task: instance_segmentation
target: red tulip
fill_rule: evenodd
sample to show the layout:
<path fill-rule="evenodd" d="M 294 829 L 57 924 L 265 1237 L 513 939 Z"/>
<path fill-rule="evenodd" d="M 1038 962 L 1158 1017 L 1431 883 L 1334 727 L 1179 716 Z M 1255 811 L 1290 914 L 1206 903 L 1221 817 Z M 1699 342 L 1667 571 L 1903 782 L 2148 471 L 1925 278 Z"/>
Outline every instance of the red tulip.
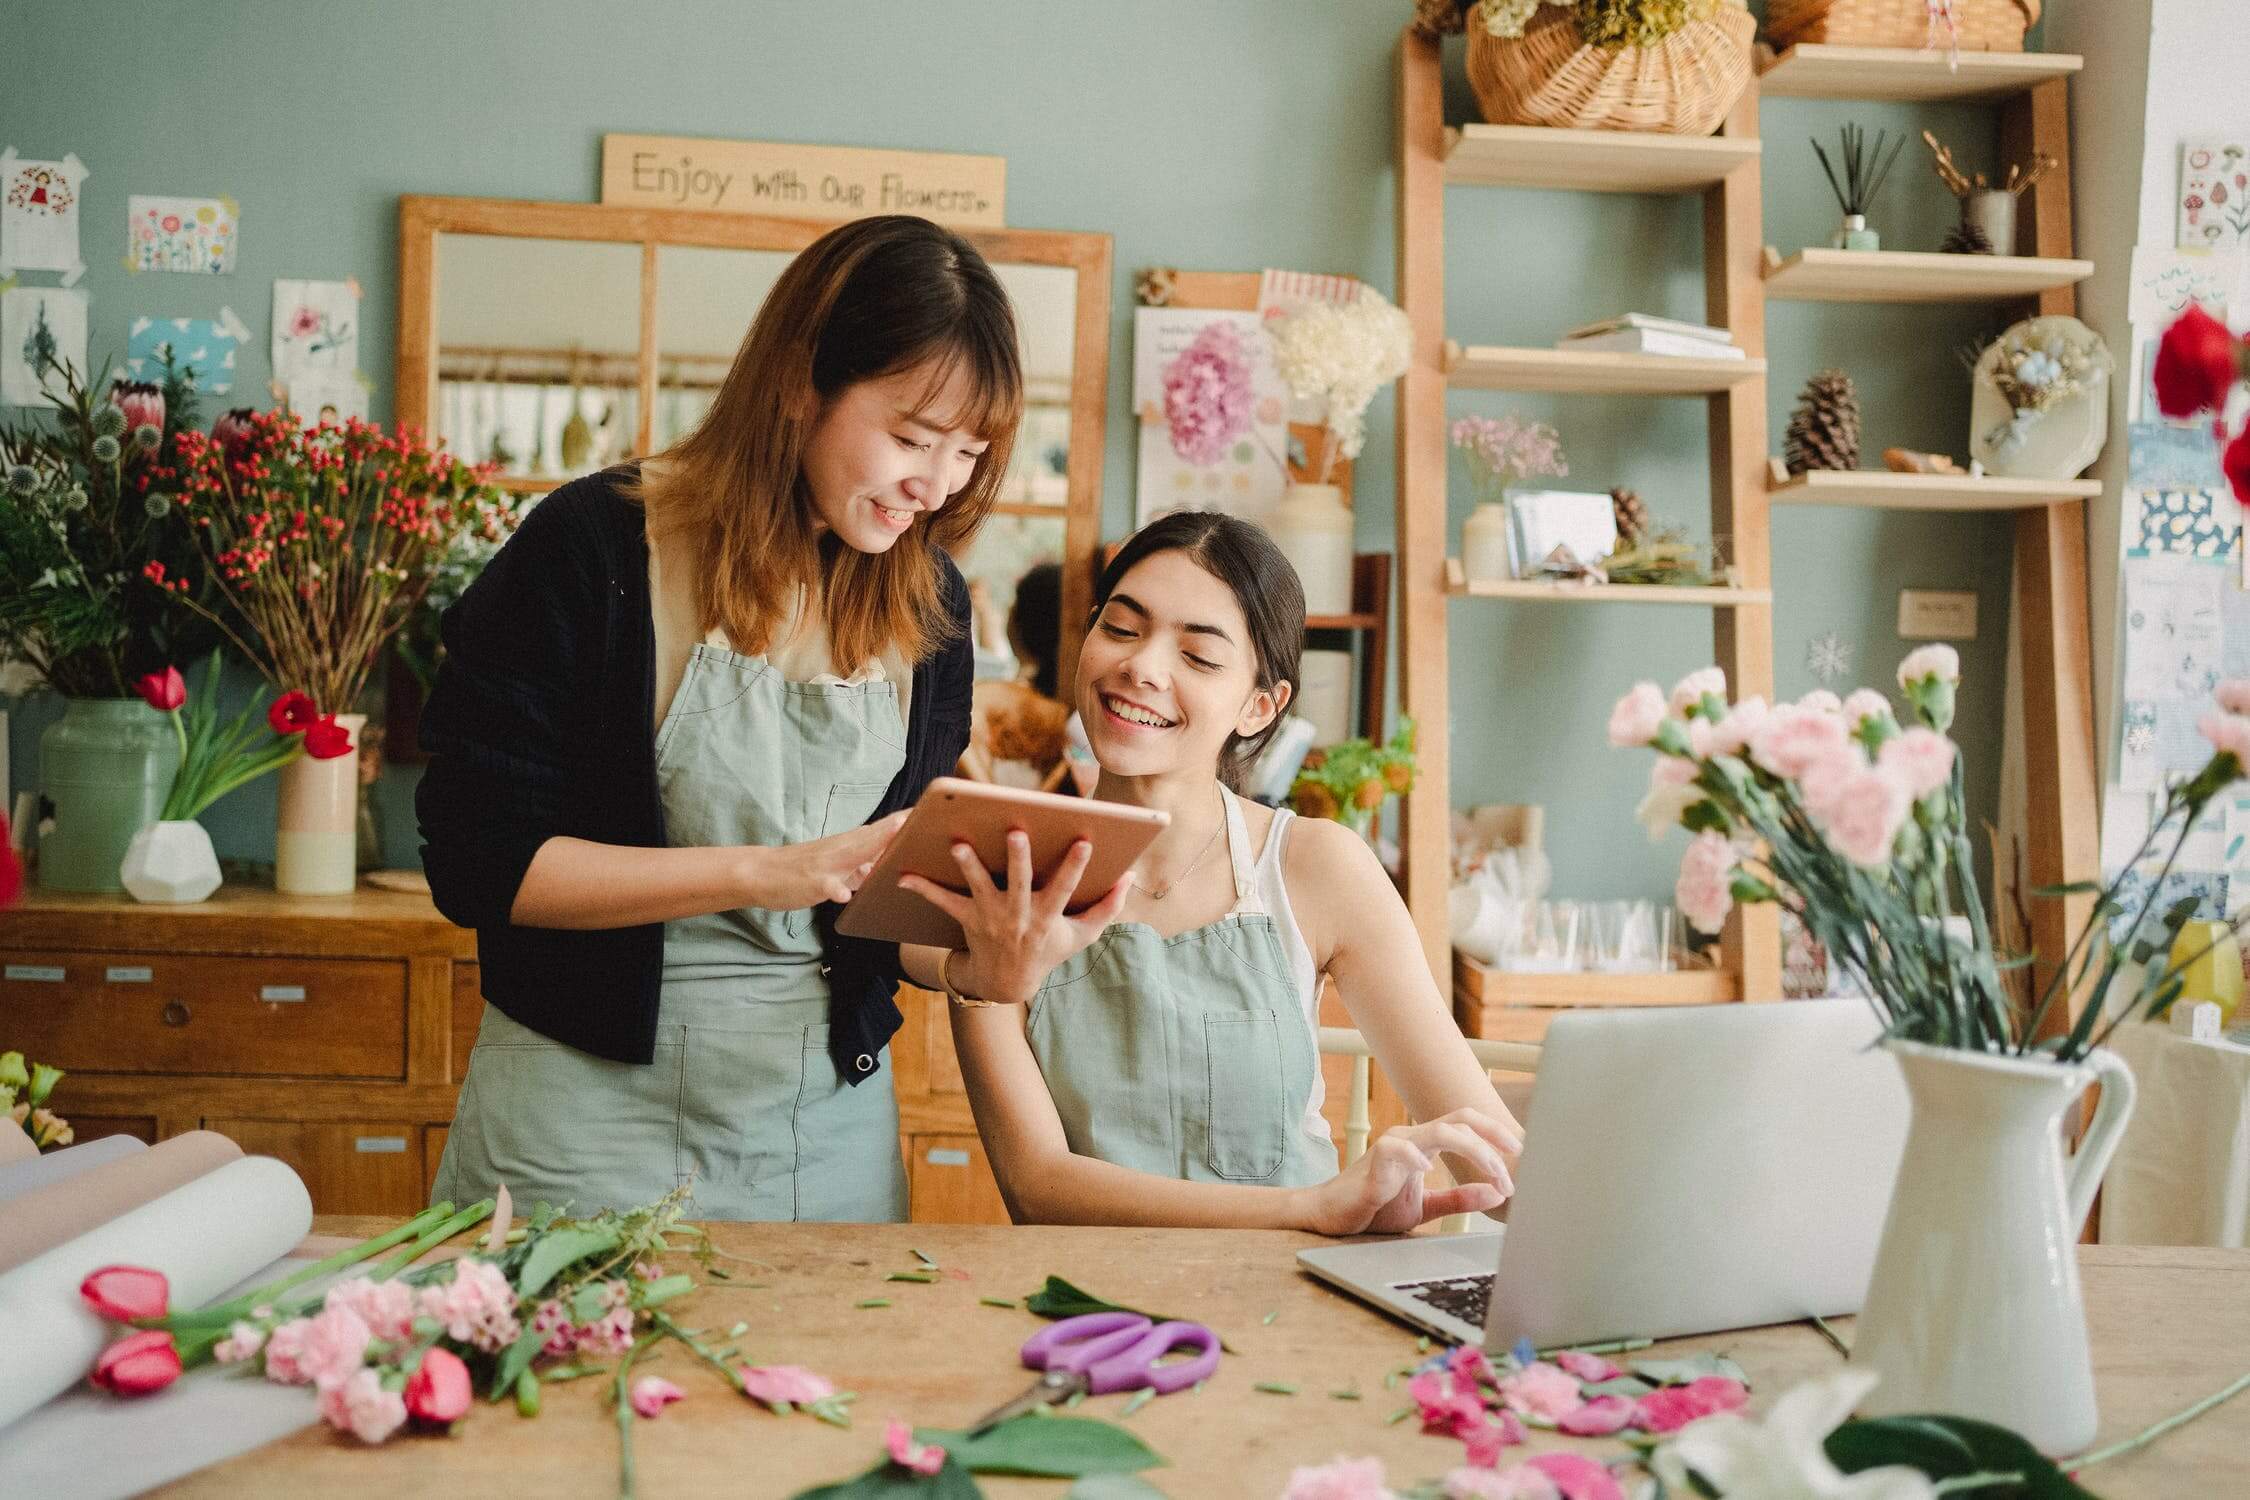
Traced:
<path fill-rule="evenodd" d="M 2163 334 L 2152 372 L 2159 408 L 2166 417 L 2179 418 L 2224 406 L 2229 390 L 2240 374 L 2244 347 L 2222 323 L 2193 303 Z"/>
<path fill-rule="evenodd" d="M 162 1272 L 142 1267 L 114 1265 L 93 1271 L 82 1282 L 81 1295 L 88 1305 L 101 1316 L 120 1322 L 164 1317 L 168 1310 L 168 1280 Z"/>
<path fill-rule="evenodd" d="M 2238 502 L 2250 507 L 2250 423 L 2246 423 L 2243 431 L 2237 434 L 2227 446 L 2222 457 L 2222 467 L 2231 484 Z"/>
<path fill-rule="evenodd" d="M 14 849 L 6 816 L 0 814 L 0 910 L 4 910 L 17 900 L 22 890 L 24 875 L 22 864 Z"/>
<path fill-rule="evenodd" d="M 291 691 L 284 694 L 269 708 L 268 723 L 276 734 L 285 735 L 303 733 L 312 727 L 320 718 L 316 704 L 310 696 L 300 691 Z"/>
<path fill-rule="evenodd" d="M 163 672 L 147 674 L 136 681 L 135 690 L 151 707 L 166 713 L 178 710 L 186 701 L 186 689 L 183 676 L 176 667 L 167 667 Z"/>
<path fill-rule="evenodd" d="M 305 753 L 313 759 L 320 760 L 338 758 L 348 753 L 354 747 L 350 732 L 332 714 L 323 716 L 305 730 Z"/>
<path fill-rule="evenodd" d="M 163 429 L 165 414 L 165 401 L 161 388 L 150 382 L 113 381 L 108 399 L 124 413 L 128 432 L 143 425 L 148 425 Z"/>
<path fill-rule="evenodd" d="M 469 1407 L 472 1395 L 471 1378 L 467 1367 L 459 1357 L 444 1348 L 434 1346 L 424 1352 L 416 1372 L 408 1378 L 403 1395 L 408 1416 L 419 1421 L 436 1425 L 446 1425 L 460 1419 Z"/>
<path fill-rule="evenodd" d="M 146 1330 L 132 1334 L 106 1347 L 91 1374 L 92 1384 L 119 1395 L 134 1396 L 165 1388 L 180 1376 L 182 1366 L 171 1332 L 164 1330 Z"/>

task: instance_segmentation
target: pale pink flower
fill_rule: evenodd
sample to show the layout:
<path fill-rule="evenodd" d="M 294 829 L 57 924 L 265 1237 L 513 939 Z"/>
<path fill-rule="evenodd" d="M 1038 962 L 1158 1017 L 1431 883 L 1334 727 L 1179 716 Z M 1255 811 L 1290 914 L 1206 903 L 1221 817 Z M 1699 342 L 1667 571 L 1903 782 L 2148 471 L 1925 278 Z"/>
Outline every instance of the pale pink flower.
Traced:
<path fill-rule="evenodd" d="M 2250 770 L 2250 718 L 2232 713 L 2208 713 L 2198 718 L 2197 729 L 2213 746 L 2215 751 L 2232 754 L 2240 766 Z"/>
<path fill-rule="evenodd" d="M 1902 660 L 1896 677 L 1902 690 L 1933 676 L 1948 683 L 1958 683 L 1960 676 L 1959 654 L 1951 645 L 1932 644 L 1919 647 Z"/>
<path fill-rule="evenodd" d="M 1553 1362 L 1583 1382 L 1598 1383 L 1618 1378 L 1622 1373 L 1620 1367 L 1602 1356 L 1584 1351 L 1572 1349 L 1560 1351 Z"/>
<path fill-rule="evenodd" d="M 569 1311 L 560 1300 L 551 1298 L 541 1303 L 534 1313 L 531 1325 L 533 1329 L 547 1334 L 541 1352 L 546 1355 L 558 1356 L 572 1353 L 576 1346 L 576 1328 Z"/>
<path fill-rule="evenodd" d="M 753 1399 L 768 1403 L 811 1403 L 836 1395 L 836 1387 L 826 1378 L 804 1367 L 793 1365 L 739 1367 L 745 1393 Z"/>
<path fill-rule="evenodd" d="M 1544 1454 L 1526 1461 L 1528 1466 L 1540 1471 L 1554 1483 L 1563 1500 L 1624 1500 L 1623 1489 L 1613 1474 L 1602 1465 L 1579 1454 L 1562 1452 Z"/>
<path fill-rule="evenodd" d="M 1446 1358 L 1446 1368 L 1459 1380 L 1474 1385 L 1492 1374 L 1490 1362 L 1483 1350 L 1475 1345 L 1459 1345 Z"/>
<path fill-rule="evenodd" d="M 1669 697 L 1669 706 L 1673 712 L 1684 715 L 1693 710 L 1699 710 L 1704 696 L 1716 696 L 1723 702 L 1726 695 L 1726 679 L 1723 670 L 1714 665 L 1690 672 L 1675 684 Z"/>
<path fill-rule="evenodd" d="M 266 1377 L 276 1383 L 292 1385 L 309 1383 L 312 1378 L 301 1362 L 311 1319 L 301 1317 L 283 1323 L 272 1330 L 264 1345 L 264 1366 Z"/>
<path fill-rule="evenodd" d="M 1483 1398 L 1475 1382 L 1461 1379 L 1447 1370 L 1426 1370 L 1411 1378 L 1407 1387 L 1409 1396 L 1417 1403 L 1425 1432 L 1458 1432 L 1483 1423 L 1485 1414 Z"/>
<path fill-rule="evenodd" d="M 684 1391 L 661 1376 L 644 1376 L 633 1382 L 630 1391 L 630 1401 L 635 1413 L 644 1418 L 654 1418 L 669 1403 L 684 1399 Z"/>
<path fill-rule="evenodd" d="M 2229 714 L 2250 714 L 2250 679 L 2225 679 L 2216 686 L 2214 697 L 2220 708 Z"/>
<path fill-rule="evenodd" d="M 632 1345 L 634 1316 L 630 1306 L 616 1306 L 605 1312 L 593 1322 L 579 1325 L 574 1336 L 579 1350 L 597 1357 L 612 1357 L 621 1355 Z"/>
<path fill-rule="evenodd" d="M 1841 711 L 1846 720 L 1854 726 L 1869 718 L 1879 718 L 1891 712 L 1891 706 L 1887 697 L 1879 691 L 1871 688 L 1857 689 L 1842 701 Z"/>
<path fill-rule="evenodd" d="M 214 1347 L 213 1354 L 215 1360 L 221 1363 L 237 1363 L 255 1356 L 266 1340 L 266 1331 L 257 1324 L 245 1321 L 236 1321 L 231 1326 L 229 1334 Z"/>
<path fill-rule="evenodd" d="M 1505 1470 L 1465 1467 L 1448 1472 L 1442 1483 L 1443 1500 L 1560 1500 L 1560 1491 L 1543 1472 L 1528 1465 L 1517 1465 Z"/>
<path fill-rule="evenodd" d="M 914 1441 L 911 1427 L 894 1417 L 885 1420 L 885 1446 L 893 1462 L 919 1475 L 930 1476 L 940 1472 L 946 1463 L 946 1450 L 941 1446 L 920 1444 Z"/>
<path fill-rule="evenodd" d="M 395 1343 L 410 1338 L 415 1314 L 413 1289 L 396 1280 L 372 1281 L 365 1277 L 356 1277 L 331 1287 L 324 1300 L 324 1308 L 348 1307 L 360 1317 L 374 1337 Z"/>
<path fill-rule="evenodd" d="M 1686 736 L 1690 757 L 1699 760 L 1709 758 L 1717 741 L 1717 727 L 1712 721 L 1699 715 L 1686 721 Z"/>
<path fill-rule="evenodd" d="M 1387 1485 L 1383 1463 L 1379 1458 L 1369 1457 L 1360 1459 L 1339 1458 L 1325 1465 L 1297 1467 L 1292 1471 L 1281 1500 L 1397 1500 Z"/>
<path fill-rule="evenodd" d="M 456 1260 L 453 1278 L 444 1283 L 425 1286 L 419 1293 L 417 1310 L 438 1320 L 449 1338 L 491 1353 L 511 1344 L 520 1334 L 514 1290 L 501 1270 L 489 1261 L 465 1256 Z"/>
<path fill-rule="evenodd" d="M 1731 842 L 1717 831 L 1705 830 L 1692 840 L 1683 858 L 1675 890 L 1675 903 L 1692 926 L 1710 936 L 1720 933 L 1733 904 L 1730 879 L 1736 856 Z"/>
<path fill-rule="evenodd" d="M 1848 740 L 1822 754 L 1805 767 L 1797 779 L 1799 799 L 1806 810 L 1816 822 L 1824 824 L 1853 778 L 1870 767 L 1870 763 L 1864 751 L 1856 742 Z"/>
<path fill-rule="evenodd" d="M 1834 714 L 1841 714 L 1842 702 L 1834 692 L 1827 689 L 1815 689 L 1803 695 L 1797 702 L 1797 706 L 1810 711 Z"/>
<path fill-rule="evenodd" d="M 1725 1376 L 1705 1375 L 1685 1385 L 1661 1388 L 1638 1399 L 1633 1425 L 1648 1433 L 1660 1434 L 1673 1432 L 1703 1417 L 1739 1409 L 1747 1403 L 1747 1389 L 1741 1382 Z"/>
<path fill-rule="evenodd" d="M 1824 815 L 1825 832 L 1832 847 L 1854 863 L 1868 868 L 1883 865 L 1889 858 L 1897 834 L 1911 810 L 1912 800 L 1903 781 L 1893 772 L 1877 767 L 1853 772 L 1837 790 Z"/>
<path fill-rule="evenodd" d="M 1559 1420 L 1557 1424 L 1560 1431 L 1570 1436 L 1606 1436 L 1621 1430 L 1634 1418 L 1636 1408 L 1634 1401 L 1619 1395 L 1608 1395 L 1595 1398 Z"/>
<path fill-rule="evenodd" d="M 1584 1404 L 1577 1378 L 1541 1359 L 1498 1381 L 1499 1396 L 1506 1406 L 1521 1415 L 1549 1422 L 1557 1421 Z"/>
<path fill-rule="evenodd" d="M 1913 727 L 1886 741 L 1877 753 L 1877 765 L 1897 777 L 1906 787 L 1910 796 L 1917 800 L 1949 785 L 1957 748 L 1946 736 L 1925 727 Z"/>
<path fill-rule="evenodd" d="M 1713 726 L 1708 754 L 1742 756 L 1757 732 L 1769 718 L 1770 710 L 1763 695 L 1752 695 L 1733 705 L 1725 717 Z"/>
<path fill-rule="evenodd" d="M 1749 739 L 1753 759 L 1768 772 L 1787 779 L 1796 779 L 1821 758 L 1848 743 L 1850 731 L 1838 716 L 1800 703 L 1774 709 Z"/>
<path fill-rule="evenodd" d="M 1491 1420 L 1480 1419 L 1462 1424 L 1455 1432 L 1465 1445 L 1465 1456 L 1471 1465 L 1484 1468 L 1496 1467 L 1501 1453 L 1508 1447 L 1526 1443 L 1528 1435 L 1523 1423 L 1513 1411 L 1502 1410 Z"/>
<path fill-rule="evenodd" d="M 305 1378 L 323 1391 L 343 1384 L 363 1367 L 371 1334 L 365 1322 L 348 1306 L 327 1307 L 310 1319 L 296 1361 Z"/>
<path fill-rule="evenodd" d="M 1698 770 L 1693 762 L 1669 756 L 1659 756 L 1652 765 L 1649 791 L 1636 809 L 1635 816 L 1653 843 L 1678 824 L 1681 817 L 1689 807 L 1704 799 L 1704 793 L 1692 784 Z"/>
<path fill-rule="evenodd" d="M 1654 682 L 1643 681 L 1635 685 L 1614 707 L 1608 726 L 1608 739 L 1613 746 L 1626 747 L 1645 746 L 1655 737 L 1666 715 L 1666 704 L 1661 690 Z"/>
<path fill-rule="evenodd" d="M 362 1367 L 345 1382 L 321 1389 L 318 1405 L 320 1415 L 336 1430 L 350 1432 L 365 1444 L 381 1444 L 405 1422 L 407 1415 L 403 1393 L 383 1389 L 381 1374 L 373 1368 Z"/>

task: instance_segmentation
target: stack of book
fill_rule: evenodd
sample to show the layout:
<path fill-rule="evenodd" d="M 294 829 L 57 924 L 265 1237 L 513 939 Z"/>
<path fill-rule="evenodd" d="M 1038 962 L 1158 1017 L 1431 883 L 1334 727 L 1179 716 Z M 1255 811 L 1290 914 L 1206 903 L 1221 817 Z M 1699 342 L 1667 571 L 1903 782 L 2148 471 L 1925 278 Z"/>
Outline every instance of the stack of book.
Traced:
<path fill-rule="evenodd" d="M 1693 358 L 1744 359 L 1744 351 L 1732 341 L 1731 334 L 1725 329 L 1637 313 L 1629 313 L 1569 331 L 1557 343 L 1557 349 L 1573 351 L 1604 351 Z"/>

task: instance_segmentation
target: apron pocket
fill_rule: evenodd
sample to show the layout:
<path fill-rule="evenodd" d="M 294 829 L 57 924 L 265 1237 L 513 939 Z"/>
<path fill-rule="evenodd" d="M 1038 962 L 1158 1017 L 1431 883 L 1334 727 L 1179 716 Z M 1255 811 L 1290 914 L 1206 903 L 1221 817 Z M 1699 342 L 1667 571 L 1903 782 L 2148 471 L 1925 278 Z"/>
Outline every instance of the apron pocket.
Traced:
<path fill-rule="evenodd" d="M 1205 1050 L 1208 1073 L 1208 1167 L 1221 1179 L 1253 1181 L 1268 1179 L 1281 1168 L 1286 1151 L 1289 1108 L 1276 1013 L 1269 1010 L 1230 1016 L 1205 1017 Z"/>
<path fill-rule="evenodd" d="M 889 789 L 890 781 L 878 782 L 838 783 L 829 786 L 824 813 L 816 837 L 824 837 L 865 825 Z M 800 909 L 786 913 L 785 929 L 791 936 L 800 936 L 808 929 L 812 915 L 810 909 Z"/>
<path fill-rule="evenodd" d="M 809 1221 L 852 1222 L 898 1222 L 906 1220 L 908 1203 L 896 1097 L 887 1048 L 876 1056 L 877 1068 L 855 1087 L 842 1082 L 828 1053 L 830 1026 L 818 1023 L 803 1030 L 801 1083 L 794 1114 L 798 1170 L 797 1219 Z"/>
<path fill-rule="evenodd" d="M 798 1158 L 791 1114 L 801 1086 L 801 1027 L 736 1030 L 692 1025 L 686 1028 L 679 1115 L 673 1148 L 681 1181 L 692 1180 L 696 1216 L 714 1219 L 784 1221 L 796 1217 Z"/>

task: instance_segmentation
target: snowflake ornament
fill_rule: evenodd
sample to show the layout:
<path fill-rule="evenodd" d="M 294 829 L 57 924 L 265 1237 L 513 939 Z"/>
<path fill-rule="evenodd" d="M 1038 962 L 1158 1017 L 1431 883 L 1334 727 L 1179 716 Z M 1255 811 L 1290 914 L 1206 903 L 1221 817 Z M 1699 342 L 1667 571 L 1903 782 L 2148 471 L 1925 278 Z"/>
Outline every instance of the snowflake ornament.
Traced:
<path fill-rule="evenodd" d="M 1852 647 L 1834 632 L 1830 632 L 1809 642 L 1806 655 L 1806 664 L 1809 671 L 1826 686 L 1850 675 L 1852 668 Z"/>

